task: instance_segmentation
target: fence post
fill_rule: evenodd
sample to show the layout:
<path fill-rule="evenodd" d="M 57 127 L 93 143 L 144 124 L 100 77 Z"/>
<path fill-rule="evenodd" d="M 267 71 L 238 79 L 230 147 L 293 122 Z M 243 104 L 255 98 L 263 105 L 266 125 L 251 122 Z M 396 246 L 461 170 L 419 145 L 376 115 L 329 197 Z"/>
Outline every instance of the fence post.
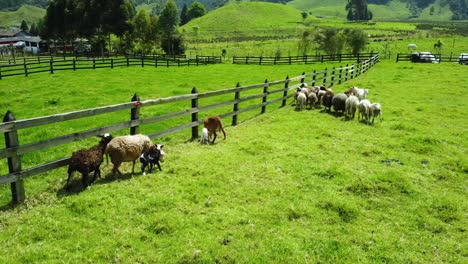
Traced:
<path fill-rule="evenodd" d="M 330 87 L 334 85 L 334 81 L 335 71 L 335 67 L 332 68 L 331 82 Z"/>
<path fill-rule="evenodd" d="M 24 202 L 25 198 L 24 183 L 23 179 L 19 179 L 16 181 L 11 183 L 12 200 L 14 204 L 20 203 Z M 16 130 L 12 131 L 6 132 L 4 134 L 5 138 L 5 142 L 6 148 L 13 148 L 19 146 L 18 135 Z M 10 174 L 20 172 L 21 170 L 21 159 L 19 155 L 17 155 L 8 158 L 8 166 Z M 16 120 L 11 111 L 7 111 L 7 112 L 2 122 L 8 122 Z"/>
<path fill-rule="evenodd" d="M 96 66 L 95 59 L 93 56 L 93 69 L 96 69 Z"/>
<path fill-rule="evenodd" d="M 129 66 L 129 58 L 130 57 L 126 56 L 126 62 L 128 68 Z"/>
<path fill-rule="evenodd" d="M 141 66 L 144 67 L 144 57 L 145 56 L 141 55 Z"/>
<path fill-rule="evenodd" d="M 291 65 L 291 56 L 289 56 L 289 65 Z"/>
<path fill-rule="evenodd" d="M 343 68 L 340 64 L 339 73 L 339 78 L 338 83 L 341 84 L 342 82 L 342 68 Z"/>
<path fill-rule="evenodd" d="M 157 56 L 154 58 L 155 62 L 155 67 L 157 67 L 158 61 L 158 56 Z"/>
<path fill-rule="evenodd" d="M 115 68 L 114 67 L 113 58 L 111 58 L 111 69 Z"/>
<path fill-rule="evenodd" d="M 26 78 L 28 75 L 27 66 L 25 57 L 24 60 L 24 71 Z"/>
<path fill-rule="evenodd" d="M 195 108 L 198 108 L 198 95 L 197 97 L 192 99 L 191 102 L 191 106 L 194 111 L 191 116 L 192 122 L 197 122 L 198 120 L 198 109 Z M 196 126 L 192 127 L 192 140 L 198 138 L 198 123 Z M 192 94 L 197 94 L 198 92 L 196 88 L 197 87 L 193 87 L 191 91 Z"/>
<path fill-rule="evenodd" d="M 73 71 L 76 71 L 76 60 L 77 59 L 73 58 Z"/>
<path fill-rule="evenodd" d="M 285 86 L 284 87 L 283 98 L 281 107 L 287 106 L 286 105 L 287 97 L 289 82 L 289 76 L 286 76 Z"/>
<path fill-rule="evenodd" d="M 357 63 L 361 62 L 360 61 L 360 53 L 357 53 Z"/>
<path fill-rule="evenodd" d="M 54 73 L 53 62 L 53 58 L 51 58 L 50 61 L 50 73 L 53 74 Z"/>
<path fill-rule="evenodd" d="M 130 101 L 135 103 L 134 104 L 135 107 L 131 109 L 131 120 L 138 120 L 139 118 L 139 111 L 141 103 L 140 102 L 140 97 L 139 97 L 136 92 Z M 130 129 L 130 134 L 132 135 L 139 134 L 139 126 L 131 126 Z"/>
<path fill-rule="evenodd" d="M 399 62 L 399 52 L 397 55 L 396 62 Z"/>
<path fill-rule="evenodd" d="M 259 65 L 262 65 L 262 56 L 260 56 L 259 63 Z"/>
<path fill-rule="evenodd" d="M 304 75 L 305 77 L 305 72 L 302 73 L 301 83 L 304 83 L 305 82 L 305 78 Z"/>
<path fill-rule="evenodd" d="M 313 75 L 312 79 L 313 77 L 312 84 L 310 85 L 315 86 L 316 82 L 316 70 L 313 71 Z"/>
<path fill-rule="evenodd" d="M 234 112 L 237 112 L 239 110 L 238 103 L 239 102 L 235 102 L 233 106 L 233 110 L 234 114 L 232 118 L 232 126 L 238 125 L 237 124 L 237 113 Z M 239 90 L 240 84 L 239 81 L 236 85 L 235 97 L 234 100 L 239 100 L 240 98 L 240 92 Z"/>
<path fill-rule="evenodd" d="M 0 80 L 2 80 L 2 75 L 1 70 L 2 66 L 0 64 Z"/>
<path fill-rule="evenodd" d="M 350 65 L 346 64 L 346 70 L 345 77 L 345 81 L 349 80 L 348 79 L 349 68 L 347 67 Z"/>
<path fill-rule="evenodd" d="M 327 85 L 326 84 L 327 70 L 328 72 L 327 68 L 325 68 L 323 76 L 323 83 L 326 87 Z"/>
<path fill-rule="evenodd" d="M 262 103 L 263 105 L 262 104 L 261 114 L 265 113 L 266 109 L 266 105 L 265 103 L 267 102 L 268 88 L 269 86 L 268 81 L 269 80 L 265 79 L 265 83 L 263 91 Z"/>

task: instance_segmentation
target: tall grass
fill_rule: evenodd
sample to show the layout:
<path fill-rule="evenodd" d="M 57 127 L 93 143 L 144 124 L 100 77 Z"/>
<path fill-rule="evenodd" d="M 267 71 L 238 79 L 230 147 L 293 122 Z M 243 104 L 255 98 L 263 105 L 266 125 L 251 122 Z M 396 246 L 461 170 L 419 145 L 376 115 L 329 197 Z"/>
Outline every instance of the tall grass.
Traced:
<path fill-rule="evenodd" d="M 465 66 L 454 64 L 419 64 L 383 62 L 367 73 L 350 82 L 333 88 L 337 93 L 352 85 L 368 88 L 370 101 L 382 103 L 384 122 L 368 126 L 356 120 L 344 121 L 343 117 L 315 110 L 296 112 L 291 104 L 278 110 L 268 108 L 266 114 L 244 121 L 234 128 L 225 120 L 227 139 L 209 147 L 177 138 L 163 139 L 168 156 L 162 172 L 155 172 L 144 177 L 140 175 L 117 177 L 109 176 L 110 166 L 103 164 L 103 177 L 89 189 L 68 193 L 63 190 L 66 178 L 64 169 L 53 171 L 46 177 L 28 179 L 25 186 L 40 185 L 22 206 L 14 208 L 4 207 L 0 214 L 0 262 L 5 263 L 46 262 L 178 262 L 182 263 L 203 262 L 246 263 L 267 262 L 295 263 L 299 262 L 368 263 L 384 262 L 397 263 L 466 263 L 466 225 L 467 141 L 465 115 L 467 111 Z M 170 94 L 198 82 L 200 87 L 218 87 L 238 81 L 254 82 L 258 76 L 262 82 L 266 75 L 281 79 L 283 75 L 309 70 L 286 66 L 264 67 L 220 65 L 210 67 L 148 72 L 146 68 L 138 72 L 139 80 L 126 79 L 113 71 L 90 72 L 88 81 L 80 80 L 78 73 L 51 76 L 49 82 L 57 87 L 63 82 L 62 94 L 72 87 L 97 91 L 96 98 L 103 94 L 110 98 L 87 101 L 80 93 L 69 103 L 100 104 L 110 100 L 126 100 L 136 87 L 144 89 L 144 97 L 155 94 Z M 40 91 L 31 77 L 16 79 L 21 90 Z M 131 74 L 134 69 L 121 69 L 122 74 Z M 219 74 L 221 68 L 233 74 Z M 1 84 L 14 85 L 6 78 Z M 125 86 L 119 93 L 108 93 Z M 18 97 L 25 93 L 11 92 Z M 82 83 L 75 87 L 73 81 Z"/>

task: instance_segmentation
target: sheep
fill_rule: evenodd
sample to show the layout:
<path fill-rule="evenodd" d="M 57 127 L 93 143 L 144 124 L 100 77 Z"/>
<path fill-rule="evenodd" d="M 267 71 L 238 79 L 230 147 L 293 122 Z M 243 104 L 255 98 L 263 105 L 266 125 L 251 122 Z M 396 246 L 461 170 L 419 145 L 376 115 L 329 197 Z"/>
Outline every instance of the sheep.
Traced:
<path fill-rule="evenodd" d="M 203 128 L 202 130 L 202 134 L 200 139 L 200 143 L 203 144 L 207 144 L 209 143 L 208 130 L 207 128 Z"/>
<path fill-rule="evenodd" d="M 371 123 L 374 124 L 374 119 L 377 115 L 378 116 L 380 120 L 380 124 L 382 121 L 382 112 L 381 105 L 378 103 L 374 103 L 370 106 L 369 113 L 369 114 L 371 118 Z"/>
<path fill-rule="evenodd" d="M 332 103 L 332 99 L 334 96 L 334 94 L 332 90 L 330 89 L 328 89 L 322 97 L 322 104 L 324 105 L 326 112 L 328 107 L 328 113 L 331 109 Z"/>
<path fill-rule="evenodd" d="M 306 94 L 304 92 L 300 92 L 297 97 L 296 111 L 297 110 L 302 110 L 304 109 L 306 104 L 307 98 Z"/>
<path fill-rule="evenodd" d="M 151 173 L 153 169 L 154 164 L 156 164 L 161 172 L 162 170 L 160 165 L 160 161 L 164 163 L 165 152 L 161 149 L 165 146 L 161 144 L 157 144 L 155 148 L 152 148 L 148 151 L 144 153 L 140 156 L 141 168 L 142 174 L 146 176 L 145 169 L 149 164 L 149 173 Z"/>
<path fill-rule="evenodd" d="M 354 119 L 357 108 L 359 101 L 359 100 L 356 96 L 352 95 L 350 95 L 347 100 L 346 98 L 345 107 L 345 115 L 352 117 L 350 118 L 353 119 Z"/>
<path fill-rule="evenodd" d="M 368 89 L 364 89 L 356 87 L 353 86 L 348 89 L 348 92 L 353 94 L 358 97 L 359 100 L 361 100 L 365 99 L 368 94 Z"/>
<path fill-rule="evenodd" d="M 69 188 L 70 180 L 71 180 L 73 172 L 77 171 L 82 174 L 82 185 L 85 187 L 89 186 L 90 184 L 95 181 L 97 176 L 101 176 L 100 170 L 100 166 L 103 161 L 104 152 L 108 143 L 112 140 L 112 136 L 107 133 L 102 136 L 97 136 L 101 138 L 100 142 L 96 145 L 88 149 L 82 149 L 75 152 L 72 155 L 69 162 L 68 173 L 68 177 L 66 187 L 67 191 Z M 94 175 L 92 181 L 88 184 L 87 178 L 89 173 L 93 172 L 94 170 Z"/>
<path fill-rule="evenodd" d="M 336 114 L 339 111 L 345 112 L 345 103 L 348 97 L 347 94 L 343 93 L 341 93 L 334 95 L 332 98 L 332 102 L 333 108 Z"/>
<path fill-rule="evenodd" d="M 113 139 L 109 142 L 106 148 L 105 153 L 111 157 L 111 161 L 113 165 L 112 173 L 115 175 L 117 173 L 122 175 L 119 169 L 122 162 L 133 162 L 132 171 L 132 175 L 134 172 L 135 162 L 142 154 L 151 150 L 155 148 L 155 146 L 149 137 L 141 134 L 136 135 L 119 136 Z"/>
<path fill-rule="evenodd" d="M 371 105 L 370 101 L 366 99 L 362 99 L 358 104 L 358 119 L 359 121 L 362 115 L 363 120 L 365 118 L 367 122 L 369 119 L 369 109 Z"/>
<path fill-rule="evenodd" d="M 223 133 L 224 137 L 225 140 L 226 138 L 226 134 L 223 128 L 222 121 L 221 123 L 221 118 L 218 116 L 209 116 L 204 119 L 204 127 L 207 128 L 208 132 L 208 140 L 210 139 L 213 134 L 214 136 L 214 137 L 211 143 L 214 144 L 215 141 L 217 137 L 216 131 L 217 132 L 221 131 Z"/>
<path fill-rule="evenodd" d="M 308 95 L 307 100 L 308 105 L 309 104 L 311 110 L 314 106 L 315 106 L 318 101 L 317 94 L 314 92 L 310 92 Z"/>

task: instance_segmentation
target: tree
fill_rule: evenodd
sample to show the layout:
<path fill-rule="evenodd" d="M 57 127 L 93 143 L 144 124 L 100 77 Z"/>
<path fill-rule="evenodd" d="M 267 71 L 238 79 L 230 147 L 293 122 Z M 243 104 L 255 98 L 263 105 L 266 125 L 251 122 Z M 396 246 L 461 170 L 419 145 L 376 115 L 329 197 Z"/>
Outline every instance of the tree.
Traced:
<path fill-rule="evenodd" d="M 314 40 L 313 35 L 311 31 L 304 31 L 302 35 L 298 45 L 299 53 L 303 55 L 307 55 L 309 51 L 313 45 L 314 44 Z"/>
<path fill-rule="evenodd" d="M 20 27 L 21 31 L 26 32 L 28 32 L 29 28 L 25 20 L 22 20 L 21 25 Z"/>
<path fill-rule="evenodd" d="M 343 32 L 336 29 L 328 28 L 327 29 L 323 29 L 321 30 L 316 34 L 314 39 L 320 49 L 324 50 L 326 53 L 333 56 L 334 55 L 341 53 L 345 45 L 346 41 L 346 37 L 343 33 Z"/>
<path fill-rule="evenodd" d="M 346 29 L 344 30 L 344 34 L 346 37 L 346 44 L 354 55 L 358 54 L 361 50 L 363 50 L 368 42 L 368 37 L 365 33 L 365 32 L 359 29 Z"/>
<path fill-rule="evenodd" d="M 308 13 L 304 11 L 301 13 L 301 14 L 303 21 L 308 17 Z"/>
<path fill-rule="evenodd" d="M 188 13 L 188 11 L 187 4 L 184 3 L 181 13 L 180 18 L 180 24 L 181 26 L 189 22 Z"/>
<path fill-rule="evenodd" d="M 182 39 L 179 33 L 179 36 L 176 31 L 178 23 L 178 14 L 176 5 L 175 0 L 168 0 L 159 18 L 158 29 L 161 39 L 162 47 L 165 52 L 170 55 L 180 54 L 182 45 Z"/>
<path fill-rule="evenodd" d="M 348 20 L 371 20 L 373 15 L 372 14 L 368 9 L 367 0 L 348 0 L 348 2 L 345 8 L 348 12 L 347 17 Z"/>
<path fill-rule="evenodd" d="M 189 21 L 191 20 L 202 16 L 205 15 L 206 11 L 206 9 L 204 5 L 199 2 L 193 2 L 187 12 L 189 20 Z"/>

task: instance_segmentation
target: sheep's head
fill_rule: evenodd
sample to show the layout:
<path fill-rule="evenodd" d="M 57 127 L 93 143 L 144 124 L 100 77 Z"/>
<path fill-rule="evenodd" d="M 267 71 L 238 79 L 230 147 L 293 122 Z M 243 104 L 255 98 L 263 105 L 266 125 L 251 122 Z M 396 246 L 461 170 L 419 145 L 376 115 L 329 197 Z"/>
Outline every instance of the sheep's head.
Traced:
<path fill-rule="evenodd" d="M 157 144 L 156 147 L 156 148 L 160 153 L 160 161 L 163 162 L 165 161 L 165 157 L 166 153 L 161 149 L 165 146 L 161 144 Z"/>
<path fill-rule="evenodd" d="M 99 143 L 101 145 L 106 146 L 113 138 L 111 134 L 107 133 L 103 134 L 105 135 L 99 135 L 97 136 L 101 138 L 101 139 Z"/>

